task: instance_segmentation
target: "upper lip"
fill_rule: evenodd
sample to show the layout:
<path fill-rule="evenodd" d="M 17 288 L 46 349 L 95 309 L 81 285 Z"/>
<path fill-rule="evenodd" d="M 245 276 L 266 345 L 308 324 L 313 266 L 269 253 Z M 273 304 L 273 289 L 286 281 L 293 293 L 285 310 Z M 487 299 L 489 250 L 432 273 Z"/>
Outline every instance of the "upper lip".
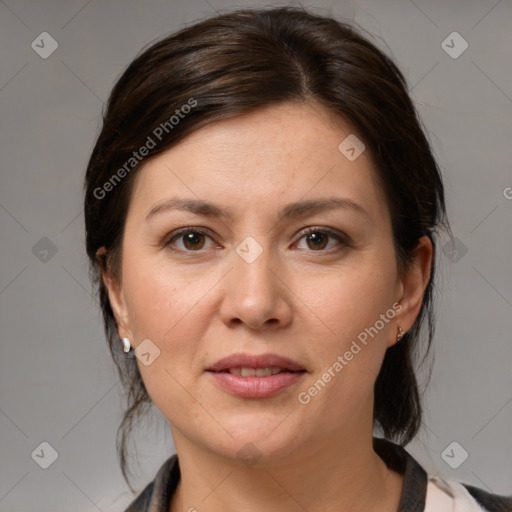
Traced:
<path fill-rule="evenodd" d="M 253 369 L 272 367 L 277 367 L 291 371 L 301 371 L 306 369 L 302 365 L 288 358 L 276 354 L 268 353 L 259 355 L 255 355 L 243 353 L 238 353 L 222 358 L 207 368 L 207 371 L 219 372 L 233 368 L 255 368 Z"/>

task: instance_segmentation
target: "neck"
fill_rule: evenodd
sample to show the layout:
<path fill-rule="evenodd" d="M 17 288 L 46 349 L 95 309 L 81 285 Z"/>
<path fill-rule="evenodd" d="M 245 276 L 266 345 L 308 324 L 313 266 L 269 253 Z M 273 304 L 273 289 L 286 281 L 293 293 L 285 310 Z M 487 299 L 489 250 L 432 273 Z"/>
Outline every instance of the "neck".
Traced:
<path fill-rule="evenodd" d="M 372 447 L 372 432 L 356 435 L 339 435 L 333 444 L 332 439 L 296 450 L 284 459 L 261 460 L 252 467 L 246 467 L 237 459 L 224 457 L 191 443 L 177 432 L 173 432 L 180 464 L 181 479 L 171 504 L 171 512 L 194 510 L 200 511 L 225 512 L 243 510 L 249 512 L 265 510 L 269 512 L 296 511 L 321 512 L 340 511 L 396 511 L 402 490 L 402 477 L 388 469 Z"/>

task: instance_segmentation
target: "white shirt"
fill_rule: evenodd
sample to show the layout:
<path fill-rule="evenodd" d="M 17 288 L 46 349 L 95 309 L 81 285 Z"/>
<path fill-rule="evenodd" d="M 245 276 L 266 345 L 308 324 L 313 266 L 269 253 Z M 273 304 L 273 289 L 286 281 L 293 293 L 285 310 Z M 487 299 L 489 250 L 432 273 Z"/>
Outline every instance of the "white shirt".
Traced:
<path fill-rule="evenodd" d="M 462 484 L 456 482 L 444 480 L 438 477 L 429 476 L 427 487 L 426 496 L 425 512 L 481 512 L 487 510 L 480 506 Z"/>

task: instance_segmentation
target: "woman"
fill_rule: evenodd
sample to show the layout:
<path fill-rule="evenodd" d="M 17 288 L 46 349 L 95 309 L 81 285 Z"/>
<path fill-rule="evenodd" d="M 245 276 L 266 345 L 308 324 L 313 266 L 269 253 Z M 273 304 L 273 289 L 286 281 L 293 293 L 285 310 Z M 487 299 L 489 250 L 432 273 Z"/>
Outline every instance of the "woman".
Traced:
<path fill-rule="evenodd" d="M 430 477 L 402 447 L 414 438 L 421 423 L 421 405 L 412 363 L 423 337 L 427 350 L 433 335 L 433 290 L 437 231 L 447 228 L 442 180 L 401 74 L 392 61 L 349 26 L 296 8 L 238 11 L 200 22 L 151 46 L 132 62 L 113 89 L 87 170 L 85 208 L 87 247 L 93 277 L 98 286 L 109 345 L 128 397 L 128 406 L 120 430 L 120 461 L 126 479 L 125 437 L 146 406 L 153 402 L 170 424 L 177 454 L 169 458 L 127 511 L 267 511 L 324 510 L 377 511 L 512 510 L 511 500 L 473 487 Z M 385 439 L 372 437 L 376 427 Z"/>

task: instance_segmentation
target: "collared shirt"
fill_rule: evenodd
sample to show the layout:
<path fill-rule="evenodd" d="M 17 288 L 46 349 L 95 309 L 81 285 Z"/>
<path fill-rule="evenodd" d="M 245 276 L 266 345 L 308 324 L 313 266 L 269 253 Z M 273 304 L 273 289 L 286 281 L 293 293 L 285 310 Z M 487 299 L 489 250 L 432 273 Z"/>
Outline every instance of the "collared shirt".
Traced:
<path fill-rule="evenodd" d="M 512 512 L 512 496 L 508 497 L 492 494 L 471 485 L 448 481 L 428 475 L 418 462 L 402 447 L 381 438 L 374 438 L 373 445 L 376 452 L 384 461 L 389 468 L 403 475 L 404 479 L 402 494 L 397 512 Z M 124 512 L 169 512 L 171 499 L 176 489 L 180 479 L 180 471 L 177 455 L 173 455 L 167 459 L 158 471 L 155 477 L 128 507 Z"/>

